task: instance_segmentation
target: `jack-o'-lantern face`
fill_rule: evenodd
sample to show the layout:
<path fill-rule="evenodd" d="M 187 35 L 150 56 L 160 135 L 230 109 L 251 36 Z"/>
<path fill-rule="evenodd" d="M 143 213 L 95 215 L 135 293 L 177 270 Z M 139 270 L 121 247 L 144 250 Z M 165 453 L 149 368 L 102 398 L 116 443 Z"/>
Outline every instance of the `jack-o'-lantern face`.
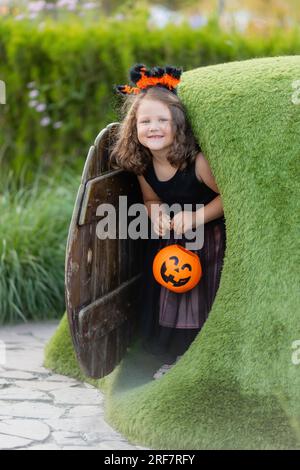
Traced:
<path fill-rule="evenodd" d="M 185 292 L 193 288 L 200 280 L 202 273 L 200 261 L 197 255 L 179 245 L 171 245 L 164 248 L 157 253 L 153 263 L 153 273 L 156 280 L 162 285 L 173 291 L 178 293 Z"/>
<path fill-rule="evenodd" d="M 189 274 L 192 270 L 191 265 L 187 263 L 180 267 L 179 264 L 179 260 L 177 256 L 172 256 L 165 261 L 164 261 L 160 271 L 161 275 L 165 282 L 170 282 L 173 286 L 177 287 L 185 285 L 191 278 L 190 274 L 186 277 L 182 277 L 185 274 Z"/>

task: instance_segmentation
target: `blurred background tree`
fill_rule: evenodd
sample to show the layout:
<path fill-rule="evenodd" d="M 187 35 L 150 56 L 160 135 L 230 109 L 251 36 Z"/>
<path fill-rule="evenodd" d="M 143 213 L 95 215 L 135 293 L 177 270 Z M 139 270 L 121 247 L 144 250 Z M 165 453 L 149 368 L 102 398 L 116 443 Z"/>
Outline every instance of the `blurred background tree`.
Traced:
<path fill-rule="evenodd" d="M 90 19 L 97 20 L 102 17 L 111 17 L 120 13 L 125 14 L 135 10 L 144 8 L 150 10 L 154 8 L 160 8 L 166 11 L 181 13 L 183 15 L 203 15 L 207 17 L 212 15 L 225 18 L 224 25 L 227 25 L 230 17 L 241 23 L 260 22 L 260 27 L 264 24 L 268 24 L 285 28 L 300 23 L 300 15 L 299 0 L 135 0 L 97 0 L 91 1 L 85 0 L 37 0 L 28 2 L 24 0 L 0 0 L 0 15 L 21 15 L 25 13 L 29 13 L 29 18 L 34 19 L 37 14 L 47 15 L 56 19 L 60 18 L 59 11 L 63 10 L 71 14 L 78 14 L 81 16 L 89 15 Z"/>

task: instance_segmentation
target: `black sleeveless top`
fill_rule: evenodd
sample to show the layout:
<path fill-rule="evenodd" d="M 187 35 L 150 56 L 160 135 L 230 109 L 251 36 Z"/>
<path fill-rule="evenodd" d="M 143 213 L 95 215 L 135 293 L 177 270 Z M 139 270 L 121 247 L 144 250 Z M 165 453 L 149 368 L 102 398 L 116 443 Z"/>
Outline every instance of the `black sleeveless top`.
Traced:
<path fill-rule="evenodd" d="M 208 187 L 204 182 L 200 182 L 196 176 L 195 169 L 195 161 L 189 164 L 182 170 L 178 169 L 174 176 L 170 179 L 165 181 L 161 181 L 157 179 L 152 160 L 143 175 L 145 179 L 161 200 L 169 205 L 177 203 L 181 205 L 182 209 L 184 204 L 192 204 L 192 210 L 196 211 L 196 204 L 203 204 L 205 205 L 212 201 L 218 194 Z M 215 220 L 219 222 L 224 221 L 224 216 Z"/>

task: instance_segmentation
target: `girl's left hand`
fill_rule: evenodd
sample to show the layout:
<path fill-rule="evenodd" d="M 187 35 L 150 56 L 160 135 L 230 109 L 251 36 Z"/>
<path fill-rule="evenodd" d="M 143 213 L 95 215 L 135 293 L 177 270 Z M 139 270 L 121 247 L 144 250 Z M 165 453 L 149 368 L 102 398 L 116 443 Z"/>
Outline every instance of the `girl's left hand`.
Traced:
<path fill-rule="evenodd" d="M 176 214 L 173 218 L 171 222 L 171 227 L 177 235 L 183 234 L 189 230 L 194 229 L 196 226 L 196 213 L 191 211 L 180 211 L 180 212 Z"/>

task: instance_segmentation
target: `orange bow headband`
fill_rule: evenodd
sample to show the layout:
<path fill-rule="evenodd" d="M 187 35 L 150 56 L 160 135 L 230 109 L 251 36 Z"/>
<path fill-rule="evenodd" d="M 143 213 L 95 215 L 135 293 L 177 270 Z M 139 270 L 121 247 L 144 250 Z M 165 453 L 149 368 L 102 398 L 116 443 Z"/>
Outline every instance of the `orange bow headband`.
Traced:
<path fill-rule="evenodd" d="M 150 70 L 143 64 L 135 64 L 130 70 L 130 78 L 133 83 L 135 83 L 136 87 L 133 87 L 129 85 L 120 85 L 113 87 L 117 92 L 123 95 L 132 94 L 138 94 L 142 91 L 150 87 L 157 86 L 163 87 L 176 94 L 176 87 L 180 81 L 180 77 L 182 73 L 182 69 L 180 68 L 170 66 L 166 66 L 165 69 L 160 67 L 154 67 Z"/>

